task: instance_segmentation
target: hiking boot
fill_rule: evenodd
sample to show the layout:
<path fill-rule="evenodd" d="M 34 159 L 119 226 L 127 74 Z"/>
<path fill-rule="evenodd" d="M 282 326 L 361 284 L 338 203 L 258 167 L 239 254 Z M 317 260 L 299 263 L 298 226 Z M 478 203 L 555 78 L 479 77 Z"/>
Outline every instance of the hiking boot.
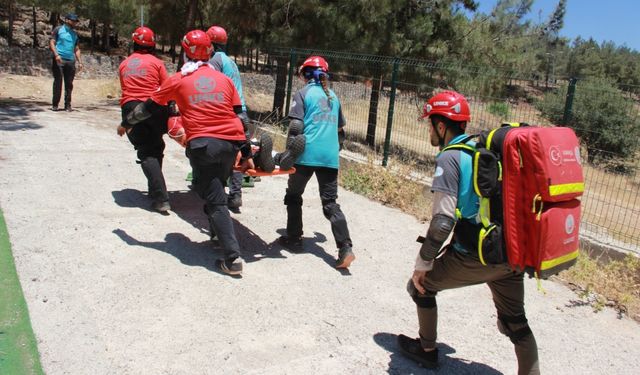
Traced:
<path fill-rule="evenodd" d="M 258 167 L 264 171 L 270 173 L 275 169 L 275 163 L 272 155 L 273 143 L 271 137 L 267 134 L 262 134 L 260 141 L 260 149 L 257 156 L 257 161 L 255 158 L 253 162 L 257 162 L 256 167 Z"/>
<path fill-rule="evenodd" d="M 302 237 L 290 237 L 285 235 L 278 238 L 278 243 L 287 249 L 291 252 L 296 253 L 300 253 L 304 251 Z"/>
<path fill-rule="evenodd" d="M 55 112 L 60 111 L 59 107 L 57 106 L 52 106 L 50 109 L 50 110 Z"/>
<path fill-rule="evenodd" d="M 70 105 L 66 105 L 64 108 L 64 110 L 68 112 L 72 112 L 73 110 L 71 106 Z"/>
<path fill-rule="evenodd" d="M 227 206 L 230 211 L 237 214 L 240 213 L 240 208 L 242 205 L 242 199 L 240 195 L 231 195 L 230 197 L 229 195 Z"/>
<path fill-rule="evenodd" d="M 239 257 L 234 259 L 218 259 L 216 262 L 216 266 L 224 273 L 230 275 L 241 275 L 243 268 L 243 262 Z"/>
<path fill-rule="evenodd" d="M 411 359 L 417 362 L 421 365 L 426 368 L 434 369 L 438 367 L 438 349 L 436 348 L 431 351 L 425 352 L 421 344 L 419 339 L 413 339 L 401 334 L 396 340 L 402 354 Z"/>
<path fill-rule="evenodd" d="M 167 212 L 171 209 L 170 204 L 168 201 L 154 201 L 152 205 L 152 208 L 156 211 L 163 213 Z"/>
<path fill-rule="evenodd" d="M 348 268 L 355 258 L 355 256 L 352 250 L 352 246 L 343 246 L 339 251 L 338 259 L 336 261 L 336 268 L 340 269 L 344 269 Z"/>
<path fill-rule="evenodd" d="M 276 154 L 274 157 L 275 162 L 279 165 L 280 170 L 287 170 L 291 169 L 294 165 L 297 159 L 303 152 L 305 148 L 306 143 L 306 139 L 304 135 L 300 135 L 288 138 L 286 148 L 284 152 Z"/>
<path fill-rule="evenodd" d="M 254 187 L 254 177 L 250 176 L 243 176 L 242 185 L 240 185 L 244 188 L 250 187 Z"/>
<path fill-rule="evenodd" d="M 234 194 L 235 195 L 230 195 L 228 198 L 228 202 L 227 204 L 228 208 L 232 209 L 233 208 L 240 208 L 242 205 L 242 199 L 240 195 Z"/>

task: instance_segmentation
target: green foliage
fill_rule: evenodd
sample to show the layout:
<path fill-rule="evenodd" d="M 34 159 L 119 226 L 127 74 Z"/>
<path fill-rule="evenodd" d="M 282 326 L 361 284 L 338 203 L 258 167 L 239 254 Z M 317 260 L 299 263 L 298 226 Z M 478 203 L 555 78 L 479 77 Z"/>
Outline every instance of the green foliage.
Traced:
<path fill-rule="evenodd" d="M 509 117 L 509 104 L 505 102 L 492 102 L 487 106 L 487 110 L 488 112 L 501 118 L 501 119 L 505 119 Z"/>
<path fill-rule="evenodd" d="M 356 168 L 343 169 L 340 175 L 341 183 L 345 189 L 366 196 L 370 196 L 373 189 L 373 176 L 366 174 L 362 173 L 362 171 Z"/>
<path fill-rule="evenodd" d="M 637 115 L 633 115 L 634 100 L 628 99 L 610 80 L 593 78 L 577 82 L 572 114 L 567 124 L 563 124 L 573 128 L 586 146 L 588 153 L 588 160 L 592 162 L 616 159 L 620 161 L 634 157 L 640 145 L 640 124 Z M 562 85 L 559 89 L 546 94 L 536 105 L 543 115 L 555 124 L 562 124 L 564 114 L 565 97 L 567 90 L 567 85 Z"/>
<path fill-rule="evenodd" d="M 34 4 L 55 12 L 75 11 L 82 17 L 111 24 L 113 33 L 126 36 L 139 24 L 139 6 L 145 6 L 145 24 L 153 28 L 162 44 L 177 44 L 189 25 L 204 29 L 214 24 L 224 26 L 230 37 L 229 45 L 234 51 L 248 47 L 270 47 L 277 46 L 340 51 L 418 59 L 437 62 L 451 67 L 438 67 L 431 70 L 409 69 L 400 72 L 402 81 L 424 87 L 427 93 L 438 87 L 457 89 L 475 95 L 498 97 L 508 93 L 505 89 L 511 77 L 545 82 L 547 88 L 554 85 L 558 77 L 601 77 L 614 82 L 622 91 L 640 94 L 640 53 L 623 46 L 619 47 L 610 42 L 599 44 L 592 40 L 577 39 L 572 43 L 559 35 L 564 23 L 567 0 L 558 0 L 556 8 L 545 21 L 536 23 L 531 16 L 532 0 L 499 0 L 489 14 L 476 12 L 478 0 L 347 0 L 343 1 L 235 0 L 214 2 L 191 0 L 78 0 L 16 0 L 26 5 Z M 331 62 L 337 70 L 352 71 L 364 79 L 390 74 L 390 64 L 367 64 L 343 59 Z"/>

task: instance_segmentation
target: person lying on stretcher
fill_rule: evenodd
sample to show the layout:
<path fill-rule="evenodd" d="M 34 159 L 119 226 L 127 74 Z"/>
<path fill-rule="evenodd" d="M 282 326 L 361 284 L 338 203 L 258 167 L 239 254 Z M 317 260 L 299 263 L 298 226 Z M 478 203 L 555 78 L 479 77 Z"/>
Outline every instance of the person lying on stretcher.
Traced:
<path fill-rule="evenodd" d="M 292 136 L 290 134 L 287 141 L 287 149 L 281 153 L 273 153 L 273 141 L 269 134 L 264 133 L 259 140 L 254 138 L 249 141 L 252 158 L 256 167 L 245 172 L 253 176 L 264 176 L 280 174 L 290 174 L 295 172 L 294 164 L 295 160 L 304 150 L 305 140 L 303 135 Z M 185 132 L 182 126 L 182 119 L 180 115 L 170 117 L 168 123 L 168 135 L 183 147 L 185 147 Z M 239 151 L 234 169 L 240 170 L 241 161 L 241 153 Z"/>

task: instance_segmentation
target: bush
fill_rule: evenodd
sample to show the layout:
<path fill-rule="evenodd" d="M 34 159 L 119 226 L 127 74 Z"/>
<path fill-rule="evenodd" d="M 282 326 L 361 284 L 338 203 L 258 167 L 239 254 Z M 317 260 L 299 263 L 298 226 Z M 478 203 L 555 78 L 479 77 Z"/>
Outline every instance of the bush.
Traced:
<path fill-rule="evenodd" d="M 573 104 L 572 116 L 567 124 L 562 124 L 564 112 L 565 96 L 567 89 L 567 84 L 561 86 L 558 90 L 547 93 L 540 101 L 536 102 L 536 107 L 553 123 L 568 126 L 574 129 L 587 148 L 589 162 L 604 161 L 610 162 L 616 159 L 620 162 L 635 156 L 640 144 L 640 121 L 632 113 L 634 104 L 633 100 L 626 98 L 623 93 L 613 83 L 603 79 L 587 79 L 577 83 Z"/>
<path fill-rule="evenodd" d="M 505 119 L 509 117 L 509 107 L 508 103 L 504 102 L 491 102 L 487 107 L 487 111 L 492 114 L 501 118 L 501 119 Z"/>

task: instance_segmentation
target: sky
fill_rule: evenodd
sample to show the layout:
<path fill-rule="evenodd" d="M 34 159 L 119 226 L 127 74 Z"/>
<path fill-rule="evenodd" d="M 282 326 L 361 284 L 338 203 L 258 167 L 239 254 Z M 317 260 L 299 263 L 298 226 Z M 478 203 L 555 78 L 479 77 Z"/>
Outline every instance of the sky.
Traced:
<path fill-rule="evenodd" d="M 559 34 L 572 40 L 579 36 L 586 40 L 591 37 L 600 44 L 605 41 L 612 41 L 618 46 L 625 45 L 640 52 L 640 29 L 637 24 L 640 19 L 640 0 L 567 0 L 566 10 L 563 28 Z M 529 18 L 535 22 L 546 21 L 557 5 L 558 0 L 534 0 Z M 498 0 L 476 0 L 479 4 L 479 12 L 489 13 Z"/>

